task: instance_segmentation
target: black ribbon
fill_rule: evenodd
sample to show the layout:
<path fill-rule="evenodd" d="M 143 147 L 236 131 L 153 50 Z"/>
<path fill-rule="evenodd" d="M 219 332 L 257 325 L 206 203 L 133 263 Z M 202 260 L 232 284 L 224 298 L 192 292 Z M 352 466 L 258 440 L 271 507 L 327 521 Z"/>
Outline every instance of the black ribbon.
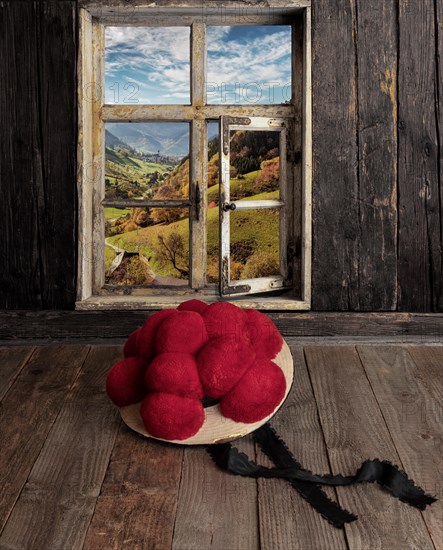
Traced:
<path fill-rule="evenodd" d="M 264 452 L 274 463 L 277 467 L 273 468 L 258 465 L 250 460 L 245 454 L 240 452 L 229 443 L 225 443 L 208 446 L 207 450 L 215 463 L 222 469 L 234 474 L 250 477 L 279 478 L 288 480 L 304 499 L 308 501 L 317 511 L 335 527 L 342 528 L 344 524 L 356 520 L 357 516 L 343 509 L 328 497 L 317 484 L 336 486 L 343 486 L 361 482 L 377 482 L 385 489 L 402 501 L 421 510 L 437 500 L 433 497 L 428 495 L 410 479 L 398 467 L 387 461 L 381 461 L 377 459 L 365 461 L 354 476 L 330 475 L 316 475 L 302 467 L 295 459 L 284 443 L 268 423 L 254 432 L 254 437 Z"/>

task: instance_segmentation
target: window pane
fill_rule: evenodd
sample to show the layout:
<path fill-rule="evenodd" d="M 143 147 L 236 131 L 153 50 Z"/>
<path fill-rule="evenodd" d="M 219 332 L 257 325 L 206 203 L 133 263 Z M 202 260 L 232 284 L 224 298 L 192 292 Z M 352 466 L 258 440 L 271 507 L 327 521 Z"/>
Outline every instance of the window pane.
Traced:
<path fill-rule="evenodd" d="M 105 34 L 105 103 L 116 104 L 190 104 L 190 27 L 106 27 Z"/>
<path fill-rule="evenodd" d="M 292 96 L 291 75 L 291 26 L 216 26 L 207 28 L 207 91 L 208 103 L 247 104 L 277 104 L 290 102 Z"/>
<path fill-rule="evenodd" d="M 276 131 L 258 131 L 242 130 L 230 132 L 230 200 L 235 201 L 250 197 L 256 200 L 265 199 L 278 199 L 279 195 L 280 145 L 279 146 L 280 133 Z"/>
<path fill-rule="evenodd" d="M 156 199 L 160 200 L 179 199 L 187 199 L 189 195 L 189 123 L 177 122 L 121 123 L 105 123 L 106 162 L 105 167 L 105 199 Z"/>
<path fill-rule="evenodd" d="M 105 283 L 115 285 L 180 286 L 187 286 L 189 278 L 189 210 L 177 208 L 159 208 L 151 209 L 143 207 L 130 209 L 118 208 L 105 208 L 106 229 L 105 236 Z"/>
<path fill-rule="evenodd" d="M 209 121 L 208 126 L 208 188 L 207 237 L 207 283 L 212 284 L 217 283 L 219 279 L 219 146 L 220 138 L 218 122 Z"/>
<path fill-rule="evenodd" d="M 280 209 L 258 209 L 256 210 L 235 210 L 230 213 L 230 265 L 231 273 L 230 277 L 232 281 L 276 275 L 280 275 L 280 258 L 279 254 L 280 240 Z"/>

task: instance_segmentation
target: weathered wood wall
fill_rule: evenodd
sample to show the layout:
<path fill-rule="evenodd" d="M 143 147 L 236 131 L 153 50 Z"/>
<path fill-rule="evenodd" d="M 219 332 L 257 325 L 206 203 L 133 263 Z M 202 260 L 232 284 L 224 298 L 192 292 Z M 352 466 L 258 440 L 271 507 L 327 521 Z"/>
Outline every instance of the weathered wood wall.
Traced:
<path fill-rule="evenodd" d="M 314 0 L 313 31 L 314 58 L 313 69 L 314 91 L 314 202 L 313 309 L 359 310 L 443 311 L 442 268 L 442 64 L 442 6 L 440 0 Z"/>
<path fill-rule="evenodd" d="M 0 171 L 1 190 L 0 201 L 0 307 L 33 309 L 46 308 L 72 308 L 75 300 L 76 240 L 76 59 L 76 28 L 74 2 L 56 1 L 35 2 L 29 1 L 1 1 L 0 6 Z"/>
<path fill-rule="evenodd" d="M 313 121 L 314 145 L 313 310 L 398 311 L 443 311 L 442 246 L 442 112 L 443 90 L 442 62 L 443 10 L 440 0 L 313 0 Z M 21 309 L 73 309 L 75 298 L 76 252 L 76 177 L 75 154 L 76 132 L 76 1 L 0 1 L 0 171 L 1 191 L 0 214 L 0 308 Z"/>

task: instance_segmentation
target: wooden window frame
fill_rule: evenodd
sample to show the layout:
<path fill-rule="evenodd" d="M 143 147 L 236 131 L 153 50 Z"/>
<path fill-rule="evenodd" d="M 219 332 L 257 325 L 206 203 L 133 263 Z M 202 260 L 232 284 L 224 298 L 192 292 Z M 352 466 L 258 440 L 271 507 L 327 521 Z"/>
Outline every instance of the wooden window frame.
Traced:
<path fill-rule="evenodd" d="M 144 6 L 137 3 L 132 13 L 124 12 L 124 17 L 116 16 L 119 1 L 110 0 L 108 6 L 82 0 L 80 10 L 78 82 L 79 106 L 78 158 L 79 233 L 77 309 L 155 309 L 175 306 L 188 297 L 200 297 L 206 301 L 233 299 L 238 306 L 266 309 L 310 310 L 311 294 L 311 212 L 312 180 L 311 65 L 311 9 L 309 0 L 272 0 L 267 3 L 268 14 L 258 13 L 253 8 L 242 8 L 242 18 L 234 2 L 217 2 L 217 14 L 211 13 L 206 3 L 196 4 L 191 9 L 182 1 L 169 2 L 168 7 Z M 223 117 L 270 117 L 294 121 L 294 141 L 288 151 L 288 165 L 293 166 L 294 203 L 292 238 L 288 237 L 293 253 L 293 290 L 282 296 L 245 296 L 241 298 L 229 298 L 207 287 L 205 279 L 207 207 L 200 207 L 207 204 L 207 121 Z M 104 206 L 114 204 L 104 197 L 105 143 L 105 122 L 147 122 L 151 121 L 189 122 L 191 135 L 190 198 L 173 205 L 199 209 L 199 215 L 190 215 L 190 288 L 165 289 L 136 287 L 108 288 L 104 286 Z M 285 104 L 264 105 L 236 104 L 206 104 L 206 89 L 205 80 L 206 62 L 205 25 L 233 25 L 288 24 L 288 17 L 301 17 L 303 31 L 301 36 L 299 26 L 293 25 L 293 43 L 302 44 L 303 48 L 294 48 L 292 57 L 293 91 L 301 100 L 299 105 Z M 106 25 L 125 26 L 191 26 L 191 105 L 104 104 L 104 30 Z M 159 200 L 128 201 L 118 201 L 119 205 L 152 207 L 161 206 Z M 244 14 L 249 9 L 252 17 Z M 196 203 L 197 193 L 201 201 Z"/>

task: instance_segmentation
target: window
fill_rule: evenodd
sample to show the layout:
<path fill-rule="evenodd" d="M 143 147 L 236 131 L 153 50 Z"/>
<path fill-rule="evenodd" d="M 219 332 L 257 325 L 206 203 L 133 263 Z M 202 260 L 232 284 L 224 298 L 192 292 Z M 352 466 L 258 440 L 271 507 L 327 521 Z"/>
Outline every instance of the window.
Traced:
<path fill-rule="evenodd" d="M 218 3 L 217 9 L 165 7 L 142 7 L 119 12 L 110 7 L 81 7 L 79 83 L 79 265 L 77 309 L 154 308 L 172 306 L 189 297 L 199 297 L 205 301 L 227 300 L 264 309 L 308 309 L 310 305 L 311 187 L 310 2 L 302 0 L 259 11 L 252 8 L 234 8 Z"/>

